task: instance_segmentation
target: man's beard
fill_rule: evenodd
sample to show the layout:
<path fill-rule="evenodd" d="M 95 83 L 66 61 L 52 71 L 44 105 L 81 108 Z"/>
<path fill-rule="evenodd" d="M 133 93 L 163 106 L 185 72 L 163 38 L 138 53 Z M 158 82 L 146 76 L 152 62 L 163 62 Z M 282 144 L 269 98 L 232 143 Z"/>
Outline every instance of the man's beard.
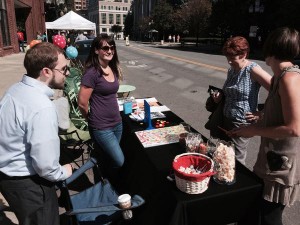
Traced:
<path fill-rule="evenodd" d="M 49 87 L 55 89 L 64 89 L 64 82 L 58 83 L 56 82 L 55 77 L 53 77 L 49 84 Z"/>

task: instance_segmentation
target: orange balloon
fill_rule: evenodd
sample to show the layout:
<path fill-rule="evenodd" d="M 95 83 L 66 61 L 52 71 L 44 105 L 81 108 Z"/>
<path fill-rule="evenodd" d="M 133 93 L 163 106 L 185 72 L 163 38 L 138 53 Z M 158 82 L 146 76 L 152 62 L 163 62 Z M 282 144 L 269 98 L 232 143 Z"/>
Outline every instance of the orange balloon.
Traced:
<path fill-rule="evenodd" d="M 32 40 L 30 43 L 30 48 L 31 48 L 35 45 L 42 42 L 41 40 Z"/>

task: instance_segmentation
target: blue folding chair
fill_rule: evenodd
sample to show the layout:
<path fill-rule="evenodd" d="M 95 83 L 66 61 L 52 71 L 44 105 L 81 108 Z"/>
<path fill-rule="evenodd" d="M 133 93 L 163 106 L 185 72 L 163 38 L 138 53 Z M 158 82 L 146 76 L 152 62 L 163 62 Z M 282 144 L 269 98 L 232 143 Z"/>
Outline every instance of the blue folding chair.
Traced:
<path fill-rule="evenodd" d="M 69 190 L 68 186 L 87 171 L 94 167 L 98 168 L 97 164 L 97 160 L 95 158 L 91 158 L 85 164 L 73 173 L 73 175 L 63 182 L 60 186 L 61 192 L 61 196 L 63 196 L 65 204 L 66 214 L 69 219 L 69 224 L 84 225 L 94 225 L 111 224 L 122 220 L 122 210 L 119 206 L 117 200 L 119 195 L 114 189 L 107 179 L 102 178 L 99 182 L 75 194 L 71 194 L 72 191 Z M 134 195 L 131 200 L 132 204 L 129 209 L 133 209 L 140 206 L 145 202 L 143 198 L 137 195 Z"/>

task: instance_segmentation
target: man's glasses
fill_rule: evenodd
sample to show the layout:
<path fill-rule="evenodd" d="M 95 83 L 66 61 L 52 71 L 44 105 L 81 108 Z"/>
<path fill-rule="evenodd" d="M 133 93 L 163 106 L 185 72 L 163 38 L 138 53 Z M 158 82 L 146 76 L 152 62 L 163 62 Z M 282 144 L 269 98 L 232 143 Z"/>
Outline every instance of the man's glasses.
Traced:
<path fill-rule="evenodd" d="M 59 72 L 65 76 L 66 76 L 69 71 L 70 73 L 70 67 L 67 65 L 61 69 L 55 69 L 57 68 L 52 69 L 55 70 Z"/>
<path fill-rule="evenodd" d="M 106 52 L 110 51 L 108 50 L 114 51 L 115 50 L 115 46 L 104 46 L 100 48 L 102 50 Z"/>

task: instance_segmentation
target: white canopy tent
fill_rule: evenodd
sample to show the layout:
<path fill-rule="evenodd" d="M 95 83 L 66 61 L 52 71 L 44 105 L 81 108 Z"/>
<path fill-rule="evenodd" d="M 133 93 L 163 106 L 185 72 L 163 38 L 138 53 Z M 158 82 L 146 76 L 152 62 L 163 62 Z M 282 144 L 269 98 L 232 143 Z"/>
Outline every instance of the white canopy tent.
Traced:
<path fill-rule="evenodd" d="M 63 16 L 52 22 L 46 22 L 46 30 L 50 29 L 59 30 L 92 30 L 96 33 L 96 24 L 88 20 L 83 17 L 72 11 L 71 11 L 69 12 Z"/>

